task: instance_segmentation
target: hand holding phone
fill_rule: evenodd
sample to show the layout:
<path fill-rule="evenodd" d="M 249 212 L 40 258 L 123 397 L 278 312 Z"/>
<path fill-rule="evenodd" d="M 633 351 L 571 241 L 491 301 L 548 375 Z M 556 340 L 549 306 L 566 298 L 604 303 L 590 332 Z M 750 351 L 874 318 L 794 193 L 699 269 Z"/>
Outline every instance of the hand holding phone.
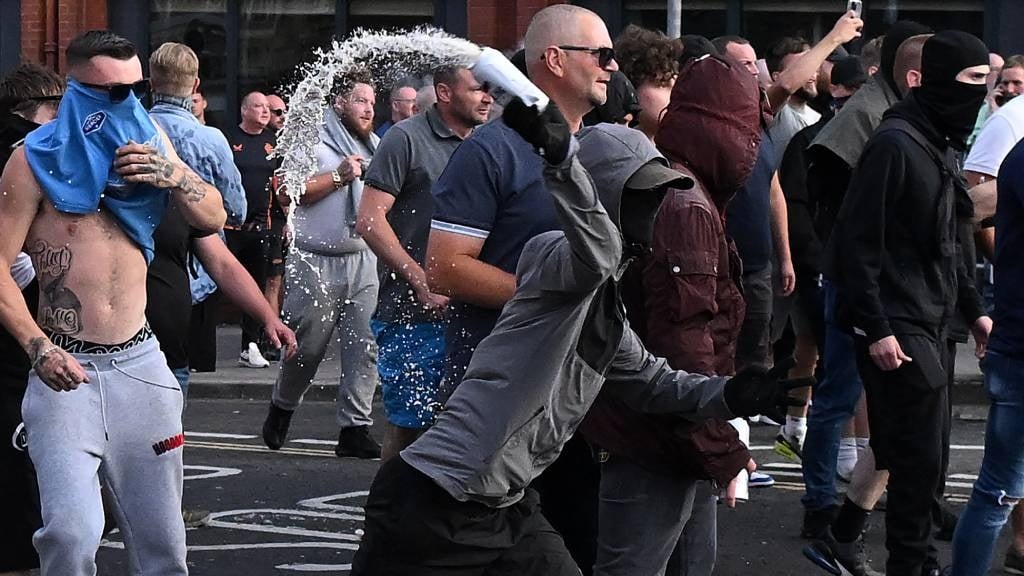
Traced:
<path fill-rule="evenodd" d="M 857 18 L 862 18 L 863 0 L 848 0 L 847 12 L 853 12 Z"/>

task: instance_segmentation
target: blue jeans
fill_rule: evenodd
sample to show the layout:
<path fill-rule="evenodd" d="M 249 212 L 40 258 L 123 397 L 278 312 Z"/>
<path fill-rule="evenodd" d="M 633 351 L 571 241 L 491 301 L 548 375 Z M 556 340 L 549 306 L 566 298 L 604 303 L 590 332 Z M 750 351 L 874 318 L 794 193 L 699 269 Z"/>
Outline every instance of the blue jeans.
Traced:
<path fill-rule="evenodd" d="M 813 402 L 809 411 L 807 432 L 802 454 L 802 467 L 806 493 L 801 499 L 806 510 L 818 510 L 837 504 L 838 494 L 836 489 L 837 459 L 843 425 L 853 414 L 863 389 L 856 363 L 854 342 L 852 336 L 842 330 L 835 320 L 836 290 L 826 278 L 823 282 L 825 306 L 825 343 L 823 355 L 823 376 L 813 390 Z"/>
<path fill-rule="evenodd" d="M 1024 390 L 1024 360 L 1014 359 L 989 350 L 984 361 L 986 386 L 991 402 L 987 424 L 983 462 L 969 502 L 958 523 L 953 542 L 953 576 L 969 576 L 987 574 L 999 534 L 1016 502 L 1024 497 Z"/>
<path fill-rule="evenodd" d="M 183 400 L 187 398 L 187 394 L 190 377 L 190 371 L 188 367 L 170 369 L 178 383 L 182 393 Z"/>

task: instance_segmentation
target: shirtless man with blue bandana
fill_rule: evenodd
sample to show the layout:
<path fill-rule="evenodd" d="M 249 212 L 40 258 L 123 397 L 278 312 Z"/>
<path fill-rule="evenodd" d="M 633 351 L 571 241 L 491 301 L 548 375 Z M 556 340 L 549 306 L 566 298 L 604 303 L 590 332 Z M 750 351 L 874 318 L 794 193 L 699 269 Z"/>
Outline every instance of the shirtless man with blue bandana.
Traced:
<path fill-rule="evenodd" d="M 124 537 L 132 573 L 185 575 L 185 533 L 180 511 L 182 488 L 182 394 L 145 319 L 147 265 L 153 254 L 152 234 L 169 202 L 174 202 L 192 227 L 218 231 L 226 220 L 220 194 L 179 160 L 165 134 L 148 117 L 138 98 L 147 88 L 133 44 L 111 32 L 92 31 L 76 38 L 66 49 L 70 80 L 56 120 L 30 134 L 8 162 L 0 183 L 0 322 L 21 344 L 34 363 L 22 409 L 32 459 L 38 474 L 43 526 L 34 536 L 43 575 L 93 575 L 104 522 L 98 484 L 101 477 L 112 495 L 113 509 Z M 34 321 L 8 270 L 20 249 L 31 255 L 40 283 L 39 315 Z"/>

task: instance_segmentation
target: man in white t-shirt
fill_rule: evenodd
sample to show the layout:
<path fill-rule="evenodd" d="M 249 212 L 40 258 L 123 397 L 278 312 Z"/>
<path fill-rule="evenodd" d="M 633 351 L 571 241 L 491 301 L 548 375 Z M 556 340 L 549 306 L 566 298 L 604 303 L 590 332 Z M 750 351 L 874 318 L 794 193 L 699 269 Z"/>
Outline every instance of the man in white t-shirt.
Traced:
<path fill-rule="evenodd" d="M 972 147 L 964 165 L 964 173 L 975 207 L 975 220 L 983 223 L 994 214 L 996 201 L 996 181 L 1000 165 L 1005 157 L 1018 141 L 1024 138 L 1024 98 L 1013 98 L 999 109 L 986 123 Z M 994 251 L 994 228 L 983 226 L 978 233 L 978 246 L 982 253 L 991 259 Z"/>

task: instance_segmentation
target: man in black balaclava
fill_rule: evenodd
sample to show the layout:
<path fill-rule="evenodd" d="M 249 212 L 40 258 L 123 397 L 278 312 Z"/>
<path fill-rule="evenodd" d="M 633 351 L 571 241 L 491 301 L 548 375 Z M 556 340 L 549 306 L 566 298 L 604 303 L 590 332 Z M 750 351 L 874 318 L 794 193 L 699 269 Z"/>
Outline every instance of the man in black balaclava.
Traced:
<path fill-rule="evenodd" d="M 955 311 L 970 325 L 981 354 L 991 328 L 957 245 L 956 218 L 969 216 L 970 208 L 953 153 L 964 149 L 978 108 L 986 96 L 985 79 L 988 72 L 988 49 L 979 39 L 961 31 L 947 31 L 935 35 L 924 44 L 922 59 L 922 85 L 889 110 L 862 153 L 830 238 L 828 272 L 837 290 L 837 317 L 854 335 L 859 372 L 866 391 L 876 469 L 889 471 L 886 545 L 889 553 L 886 569 L 887 576 L 917 576 L 938 571 L 931 539 L 931 505 L 942 475 L 943 431 L 948 408 L 946 356 L 943 352 L 948 325 Z"/>
<path fill-rule="evenodd" d="M 854 413 L 863 392 L 857 373 L 852 340 L 834 323 L 834 291 L 827 273 L 822 278 L 822 294 L 824 302 L 824 339 L 829 342 L 822 352 L 822 373 L 813 391 L 814 401 L 808 415 L 808 432 L 803 446 L 802 467 L 806 491 L 801 501 L 805 511 L 800 536 L 810 539 L 823 539 L 840 509 L 836 484 L 837 464 L 842 428 Z M 824 246 L 828 241 L 836 214 L 847 190 L 852 172 L 868 139 L 880 123 L 884 112 L 900 100 L 902 94 L 893 76 L 899 48 L 909 38 L 928 32 L 927 28 L 914 22 L 902 21 L 893 25 L 883 39 L 882 66 L 814 137 L 806 153 L 806 182 L 807 196 L 815 199 L 814 222 L 816 236 L 820 239 L 817 260 L 821 263 Z M 852 545 L 885 482 L 885 478 L 876 478 L 879 490 L 865 484 L 862 491 L 857 486 L 848 492 L 841 505 L 856 513 L 844 514 L 844 524 L 851 529 L 838 531 L 850 534 L 848 555 L 833 549 L 850 566 L 863 565 L 863 548 Z M 853 476 L 864 481 L 870 475 Z"/>

